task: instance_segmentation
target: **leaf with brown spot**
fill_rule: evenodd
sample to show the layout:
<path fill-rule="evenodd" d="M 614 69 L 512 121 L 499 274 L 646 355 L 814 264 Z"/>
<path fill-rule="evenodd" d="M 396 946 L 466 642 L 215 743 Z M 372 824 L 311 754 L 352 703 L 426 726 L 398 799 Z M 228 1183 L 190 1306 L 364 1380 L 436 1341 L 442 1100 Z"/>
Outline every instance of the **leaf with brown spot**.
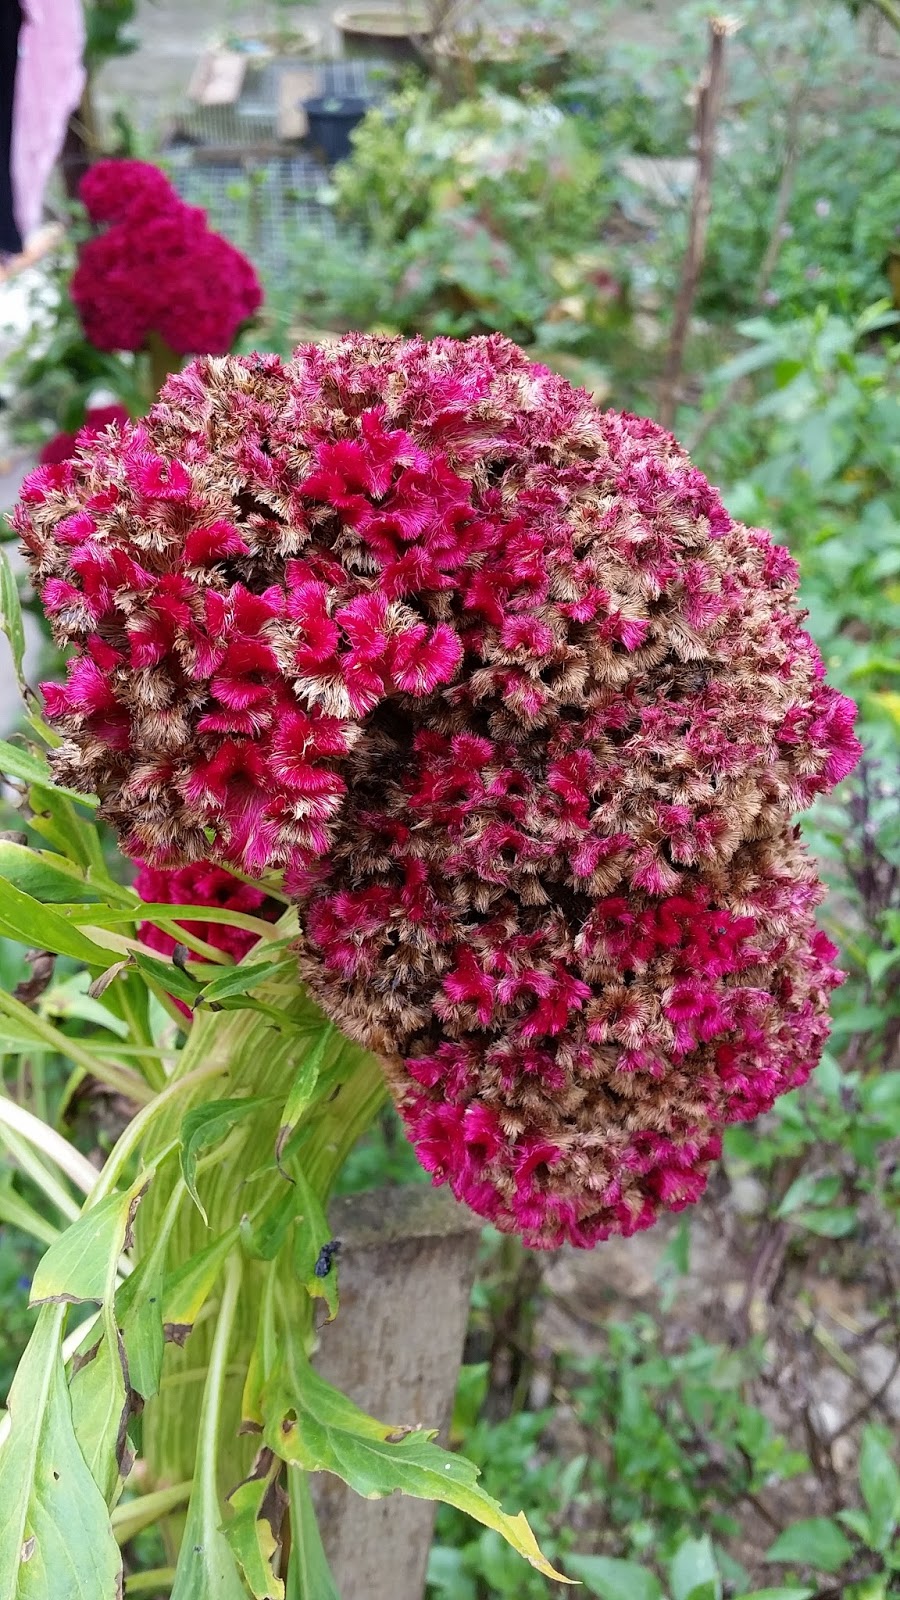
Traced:
<path fill-rule="evenodd" d="M 0 1600 L 116 1600 L 121 1594 L 121 1557 L 111 1529 L 107 1507 L 84 1459 L 75 1434 L 61 1353 L 63 1307 L 43 1307 L 9 1394 L 10 1431 L 0 1451 Z"/>
<path fill-rule="evenodd" d="M 278 1552 L 281 1527 L 288 1499 L 278 1481 L 283 1465 L 268 1448 L 258 1454 L 252 1473 L 227 1498 L 232 1515 L 224 1524 L 223 1531 L 255 1600 L 284 1600 L 284 1583 L 274 1572 L 273 1559 Z"/>

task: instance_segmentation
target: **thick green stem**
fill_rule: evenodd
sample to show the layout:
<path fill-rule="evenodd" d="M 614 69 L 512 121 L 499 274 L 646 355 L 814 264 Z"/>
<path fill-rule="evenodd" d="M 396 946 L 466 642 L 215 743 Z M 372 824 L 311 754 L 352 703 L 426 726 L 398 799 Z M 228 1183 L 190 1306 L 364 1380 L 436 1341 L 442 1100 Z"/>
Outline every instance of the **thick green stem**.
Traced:
<path fill-rule="evenodd" d="M 155 401 L 161 388 L 171 373 L 181 371 L 182 359 L 154 330 L 147 337 L 146 347 L 149 360 L 150 399 L 151 403 Z"/>
<path fill-rule="evenodd" d="M 300 1067 L 319 1045 L 320 1079 L 328 1091 L 311 1105 L 298 1133 L 302 1141 L 296 1159 L 315 1194 L 325 1204 L 344 1159 L 384 1103 L 387 1091 L 379 1061 L 330 1027 L 296 980 L 261 984 L 256 995 L 270 1008 L 268 1016 L 244 1010 L 197 1016 L 157 1115 L 148 1107 L 141 1156 L 146 1165 L 155 1164 L 177 1141 L 184 1114 L 209 1100 L 265 1096 L 267 1101 L 238 1123 L 221 1149 L 203 1168 L 198 1180 L 210 1227 L 188 1197 L 180 1207 L 171 1231 L 166 1270 L 184 1263 L 249 1216 L 257 1216 L 283 1201 L 290 1178 L 274 1158 L 284 1105 Z M 233 1326 L 222 1401 L 220 1467 L 223 1483 L 235 1485 L 250 1468 L 255 1441 L 239 1437 L 244 1379 L 256 1341 L 267 1279 L 277 1281 L 279 1306 L 294 1327 L 308 1327 L 311 1303 L 294 1266 L 291 1232 L 273 1262 L 247 1257 Z M 186 1382 L 187 1374 L 203 1369 L 209 1362 L 217 1318 L 214 1313 L 199 1319 L 184 1348 L 167 1348 L 166 1379 L 160 1394 L 148 1403 L 144 1416 L 143 1455 L 154 1484 L 178 1482 L 192 1476 L 197 1438 L 197 1385 Z M 171 1159 L 161 1167 L 136 1217 L 135 1258 L 138 1262 L 149 1252 L 163 1224 L 178 1176 L 178 1163 Z M 279 1028 L 268 1018 L 277 1012 L 283 1020 Z"/>

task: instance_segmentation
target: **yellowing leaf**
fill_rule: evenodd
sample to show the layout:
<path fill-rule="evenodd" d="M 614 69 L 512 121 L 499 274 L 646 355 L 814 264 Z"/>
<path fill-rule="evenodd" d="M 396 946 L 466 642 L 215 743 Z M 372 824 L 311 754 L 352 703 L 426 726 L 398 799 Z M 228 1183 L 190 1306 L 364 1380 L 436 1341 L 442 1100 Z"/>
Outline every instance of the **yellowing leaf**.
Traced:
<path fill-rule="evenodd" d="M 483 1525 L 498 1532 L 539 1572 L 564 1584 L 573 1581 L 554 1570 L 542 1554 L 523 1512 L 511 1517 L 478 1484 L 478 1470 L 471 1462 L 432 1443 L 433 1435 L 389 1426 L 365 1414 L 348 1398 L 316 1374 L 296 1344 L 289 1353 L 290 1371 L 286 1363 L 263 1399 L 266 1418 L 265 1438 L 271 1449 L 291 1465 L 307 1471 L 331 1471 L 365 1498 L 380 1498 L 397 1491 L 419 1498 L 441 1501 L 462 1510 Z"/>
<path fill-rule="evenodd" d="M 280 1527 L 286 1498 L 277 1481 L 282 1463 L 267 1450 L 260 1453 L 252 1476 L 239 1485 L 227 1498 L 233 1515 L 224 1525 L 223 1531 L 249 1588 L 255 1600 L 284 1600 L 285 1591 L 284 1582 L 274 1573 L 273 1560 L 280 1547 L 273 1526 Z"/>
<path fill-rule="evenodd" d="M 183 1343 L 213 1288 L 225 1263 L 239 1235 L 239 1224 L 235 1226 L 203 1250 L 193 1256 L 179 1268 L 166 1278 L 163 1292 L 162 1317 L 167 1337 L 174 1342 Z"/>
<path fill-rule="evenodd" d="M 109 1298 L 115 1279 L 116 1264 L 127 1244 L 131 1222 L 152 1175 L 146 1172 L 126 1191 L 110 1195 L 82 1213 L 50 1248 L 39 1263 L 33 1278 L 30 1299 L 32 1305 L 50 1301 L 102 1301 Z"/>

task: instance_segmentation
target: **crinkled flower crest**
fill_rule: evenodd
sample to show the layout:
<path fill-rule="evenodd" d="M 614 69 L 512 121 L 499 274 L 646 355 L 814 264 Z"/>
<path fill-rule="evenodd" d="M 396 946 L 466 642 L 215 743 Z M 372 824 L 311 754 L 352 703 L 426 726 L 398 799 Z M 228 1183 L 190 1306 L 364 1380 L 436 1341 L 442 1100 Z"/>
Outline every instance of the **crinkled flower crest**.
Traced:
<path fill-rule="evenodd" d="M 737 524 L 670 435 L 643 418 L 606 412 L 500 337 L 430 343 L 350 335 L 328 348 L 301 347 L 287 366 L 273 356 L 198 361 L 168 383 L 146 422 L 26 481 L 17 520 L 58 642 L 76 647 L 66 684 L 44 686 L 48 712 L 65 740 L 54 761 L 63 781 L 98 793 L 127 850 L 164 866 L 215 857 L 252 875 L 280 870 L 300 905 L 302 974 L 325 1010 L 347 1033 L 380 1052 L 422 1164 L 483 1216 L 534 1245 L 589 1244 L 697 1200 L 726 1125 L 755 1116 L 808 1077 L 825 1041 L 835 951 L 813 920 L 823 892 L 791 818 L 850 771 L 858 757 L 853 705 L 825 684 L 821 657 L 800 623 L 794 560 L 764 532 Z"/>
<path fill-rule="evenodd" d="M 202 352 L 221 355 L 229 350 L 239 329 L 261 305 L 262 291 L 252 264 L 223 237 L 209 229 L 204 211 L 184 204 L 160 169 L 138 161 L 103 160 L 94 165 L 83 178 L 79 192 L 93 221 L 110 225 L 83 243 L 70 290 L 88 339 L 103 350 L 139 350 L 154 332 L 176 353 Z"/>

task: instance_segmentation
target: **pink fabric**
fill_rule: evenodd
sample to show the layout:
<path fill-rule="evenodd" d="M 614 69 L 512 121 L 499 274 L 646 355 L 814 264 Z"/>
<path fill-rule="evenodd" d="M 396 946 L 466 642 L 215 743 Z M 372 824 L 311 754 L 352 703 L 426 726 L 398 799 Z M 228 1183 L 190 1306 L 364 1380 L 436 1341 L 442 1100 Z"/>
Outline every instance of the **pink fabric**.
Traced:
<path fill-rule="evenodd" d="M 86 37 L 81 0 L 24 0 L 25 18 L 20 36 L 19 58 L 15 88 L 11 164 L 15 217 L 24 242 L 41 222 L 45 189 L 64 142 L 69 117 L 79 103 L 86 78 L 82 60 Z"/>

